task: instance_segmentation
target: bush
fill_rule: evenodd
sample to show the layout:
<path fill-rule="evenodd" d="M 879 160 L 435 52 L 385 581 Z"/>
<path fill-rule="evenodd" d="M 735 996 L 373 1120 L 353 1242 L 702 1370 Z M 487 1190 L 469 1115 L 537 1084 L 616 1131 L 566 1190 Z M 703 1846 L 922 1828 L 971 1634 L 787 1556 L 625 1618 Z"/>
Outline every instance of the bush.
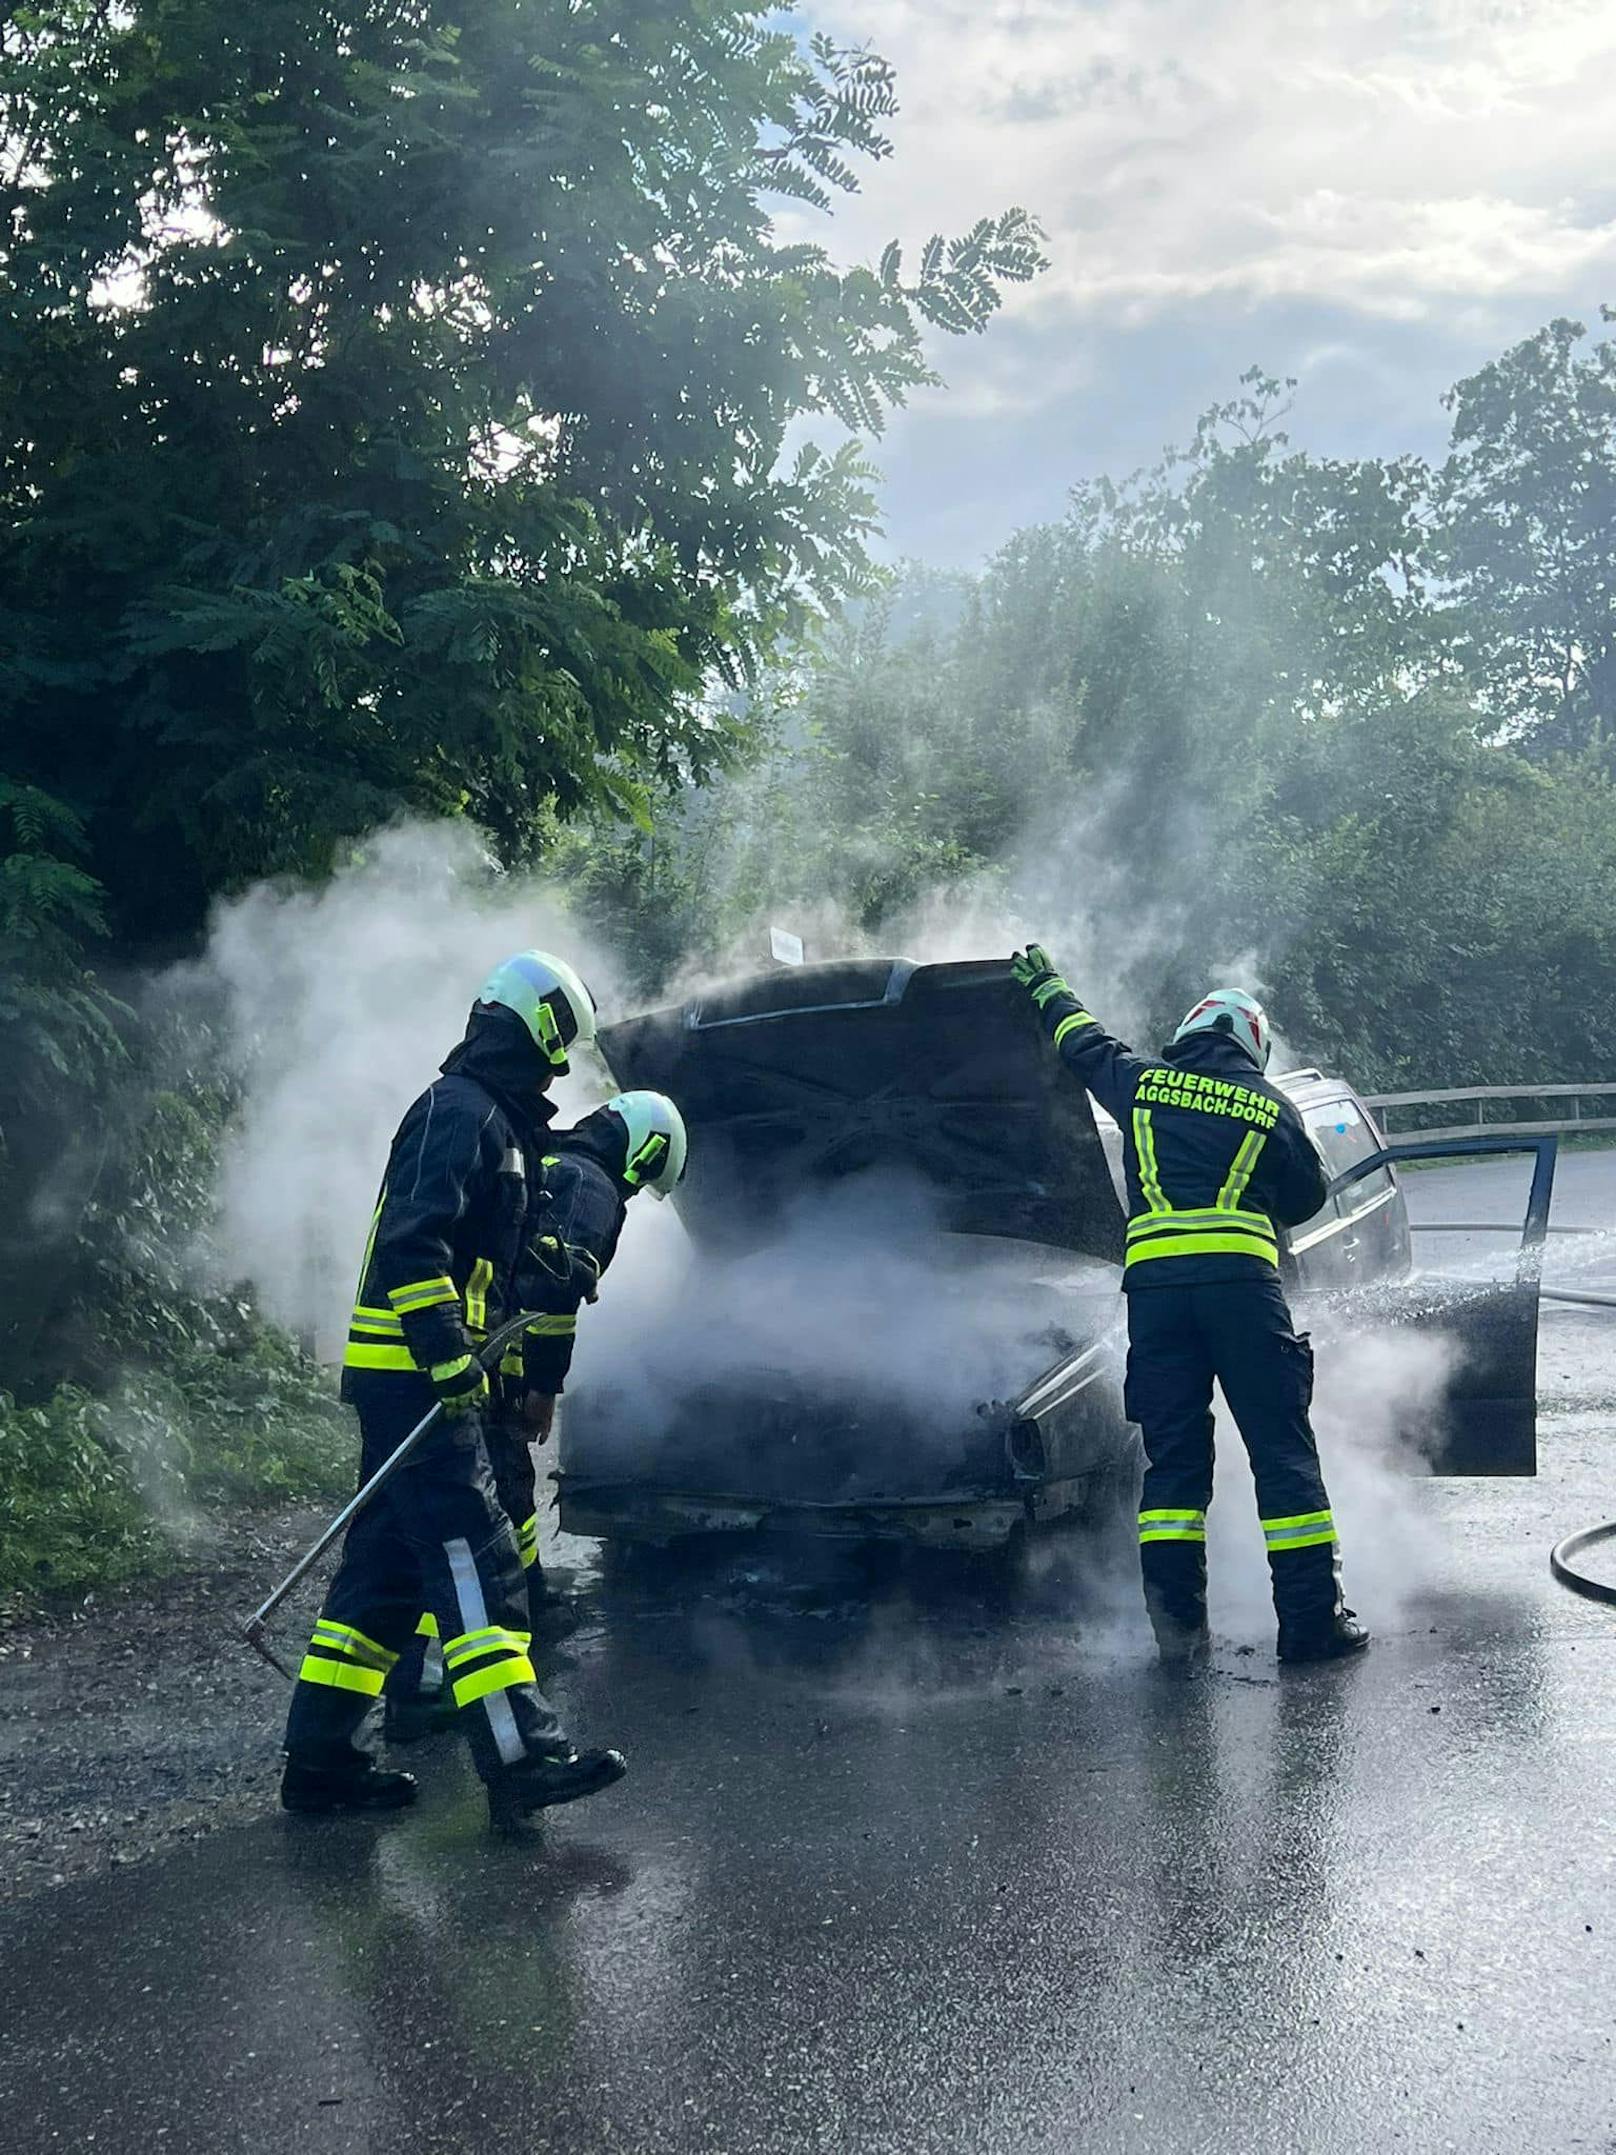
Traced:
<path fill-rule="evenodd" d="M 128 1458 L 106 1432 L 104 1407 L 79 1387 L 63 1385 L 46 1402 L 19 1407 L 9 1394 L 0 1393 L 0 1484 L 7 1500 L 0 1510 L 0 1603 L 14 1605 L 50 1590 L 80 1591 L 92 1585 L 116 1584 L 162 1560 L 166 1541 L 140 1491 Z"/>
<path fill-rule="evenodd" d="M 61 1296 L 54 1325 L 40 1335 L 64 1381 L 35 1398 L 0 1391 L 0 1606 L 23 1607 L 47 1594 L 118 1583 L 166 1564 L 207 1530 L 198 1508 L 337 1498 L 352 1487 L 357 1442 L 351 1418 L 339 1405 L 333 1378 L 259 1317 L 244 1292 L 206 1292 L 196 1280 L 211 1209 L 215 1142 L 230 1107 L 226 1093 L 206 1076 L 209 1044 L 203 1034 L 144 1026 L 139 1069 L 148 1090 L 106 1103 L 107 1157 L 76 1225 L 75 1290 Z M 185 1073 L 157 1088 L 154 1074 L 164 1068 Z"/>
<path fill-rule="evenodd" d="M 48 1595 L 122 1583 L 141 1573 L 161 1569 L 207 1531 L 197 1505 L 241 1507 L 303 1499 L 335 1500 L 352 1489 L 356 1452 L 355 1432 L 329 1374 L 308 1363 L 283 1336 L 252 1325 L 229 1352 L 199 1345 L 161 1369 L 130 1369 L 104 1400 L 66 1383 L 40 1404 L 22 1405 L 0 1392 L 0 1607 L 15 1612 Z"/>

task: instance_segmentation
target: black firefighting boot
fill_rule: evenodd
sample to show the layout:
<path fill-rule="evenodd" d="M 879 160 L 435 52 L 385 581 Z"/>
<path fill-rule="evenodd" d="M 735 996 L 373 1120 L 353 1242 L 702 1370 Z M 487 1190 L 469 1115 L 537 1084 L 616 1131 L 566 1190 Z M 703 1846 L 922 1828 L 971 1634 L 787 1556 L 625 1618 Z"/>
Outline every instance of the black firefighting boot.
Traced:
<path fill-rule="evenodd" d="M 621 1779 L 627 1771 L 626 1760 L 619 1751 L 608 1749 L 585 1752 L 570 1751 L 554 1756 L 534 1755 L 517 1765 L 506 1768 L 487 1783 L 490 1823 L 497 1832 L 518 1830 L 531 1813 L 596 1794 Z"/>
<path fill-rule="evenodd" d="M 1335 1659 L 1361 1652 L 1370 1642 L 1370 1634 L 1344 1605 L 1338 1567 L 1338 1553 L 1332 1541 L 1298 1548 L 1270 1550 L 1270 1566 L 1278 1628 L 1277 1653 L 1279 1660 L 1292 1663 Z"/>
<path fill-rule="evenodd" d="M 1163 1664 L 1190 1665 L 1207 1659 L 1211 1645 L 1206 1612 L 1206 1566 L 1204 1542 L 1171 1540 L 1143 1542 L 1141 1546 L 1141 1562 L 1146 1608 Z"/>
<path fill-rule="evenodd" d="M 1289 1663 L 1314 1662 L 1350 1656 L 1367 1648 L 1371 1641 L 1370 1631 L 1355 1619 L 1355 1612 L 1343 1606 L 1334 1611 L 1327 1626 L 1294 1632 L 1281 1627 L 1278 1637 L 1277 1654 L 1279 1660 Z"/>
<path fill-rule="evenodd" d="M 416 1779 L 409 1773 L 383 1769 L 362 1754 L 351 1753 L 348 1760 L 336 1763 L 314 1763 L 287 1756 L 280 1789 L 280 1802 L 287 1811 L 303 1815 L 325 1815 L 390 1811 L 413 1805 L 418 1793 Z"/>

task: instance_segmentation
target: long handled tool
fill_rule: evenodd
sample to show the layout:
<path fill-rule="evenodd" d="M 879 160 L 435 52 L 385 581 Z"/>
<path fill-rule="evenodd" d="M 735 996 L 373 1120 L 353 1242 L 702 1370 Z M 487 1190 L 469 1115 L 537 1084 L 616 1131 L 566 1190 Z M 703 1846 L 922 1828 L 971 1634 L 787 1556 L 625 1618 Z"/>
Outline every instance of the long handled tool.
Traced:
<path fill-rule="evenodd" d="M 268 1639 L 268 1622 L 272 1615 L 382 1487 L 390 1480 L 423 1438 L 435 1427 L 445 1410 L 441 1402 L 434 1405 L 333 1520 L 243 1626 L 242 1638 L 267 1663 L 290 1682 L 293 1673 L 278 1660 Z M 496 1330 L 479 1350 L 477 1360 L 486 1372 L 494 1366 L 505 1345 L 531 1323 L 531 1313 L 525 1312 Z"/>

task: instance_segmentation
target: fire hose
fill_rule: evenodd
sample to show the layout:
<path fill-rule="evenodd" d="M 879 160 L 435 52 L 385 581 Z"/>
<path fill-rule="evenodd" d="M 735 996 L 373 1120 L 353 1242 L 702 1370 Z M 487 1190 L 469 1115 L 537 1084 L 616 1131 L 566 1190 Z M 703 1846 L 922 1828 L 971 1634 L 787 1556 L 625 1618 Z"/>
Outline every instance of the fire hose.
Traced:
<path fill-rule="evenodd" d="M 1559 1582 L 1584 1597 L 1616 1606 L 1616 1583 L 1595 1578 L 1578 1569 L 1571 1560 L 1601 1543 L 1616 1540 L 1616 1520 L 1572 1533 L 1560 1541 L 1550 1553 L 1551 1572 Z"/>
<path fill-rule="evenodd" d="M 271 1667 L 290 1682 L 293 1674 L 278 1660 L 268 1639 L 268 1622 L 272 1615 L 436 1425 L 446 1410 L 440 1401 L 429 1410 L 349 1502 L 339 1512 L 279 1584 L 243 1625 L 242 1639 Z M 506 1344 L 525 1330 L 533 1315 L 526 1311 L 497 1329 L 478 1350 L 477 1361 L 486 1373 L 494 1367 Z"/>

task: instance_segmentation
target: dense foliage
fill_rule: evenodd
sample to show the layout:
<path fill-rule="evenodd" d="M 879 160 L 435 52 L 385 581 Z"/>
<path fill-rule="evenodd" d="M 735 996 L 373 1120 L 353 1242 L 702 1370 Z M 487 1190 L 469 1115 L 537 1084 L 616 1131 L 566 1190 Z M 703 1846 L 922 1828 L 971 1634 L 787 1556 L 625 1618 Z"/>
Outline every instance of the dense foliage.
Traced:
<path fill-rule="evenodd" d="M 1034 227 L 1016 210 L 924 248 L 911 277 L 895 244 L 876 267 L 837 268 L 821 248 L 780 240 L 770 214 L 783 198 L 823 208 L 856 184 L 855 159 L 885 156 L 894 83 L 878 57 L 792 36 L 759 7 L 706 0 L 501 0 L 468 9 L 419 0 L 127 0 L 12 9 L 0 37 L 0 409 L 24 418 L 0 440 L 0 714 L 7 770 L 75 817 L 120 944 L 146 952 L 195 934 L 212 893 L 268 871 L 321 871 L 338 841 L 400 810 L 473 814 L 511 857 L 530 846 L 550 807 L 639 803 L 645 784 L 702 778 L 735 750 L 735 730 L 702 697 L 711 678 L 746 679 L 808 612 L 862 586 L 874 506 L 856 438 L 783 456 L 788 427 L 806 415 L 868 432 L 927 372 L 921 326 L 972 331 L 1041 263 Z"/>
<path fill-rule="evenodd" d="M 290 1340 L 263 1324 L 244 1295 L 206 1290 L 199 1247 L 212 1213 L 215 1142 L 228 1105 L 216 1090 L 174 1070 L 171 1085 L 121 1096 L 122 1120 L 105 1145 L 62 1261 L 48 1265 L 49 1289 L 22 1304 L 32 1322 L 30 1363 L 78 1377 L 31 1401 L 0 1391 L 0 1610 L 41 1593 L 112 1582 L 161 1561 L 186 1539 L 199 1505 L 340 1493 L 352 1479 L 352 1443 L 332 1382 Z M 141 1067 L 160 1070 L 195 1038 L 148 1030 L 136 1046 Z"/>
<path fill-rule="evenodd" d="M 103 983 L 195 946 L 212 899 L 267 873 L 321 874 L 346 840 L 401 812 L 474 816 L 507 860 L 523 859 L 580 807 L 643 817 L 648 798 L 710 777 L 745 740 L 739 690 L 815 612 L 868 585 L 874 502 L 859 440 L 929 374 L 922 331 L 975 332 L 1041 263 L 1036 229 L 1019 209 L 851 268 L 775 227 L 778 211 L 825 212 L 887 148 L 895 84 L 879 56 L 793 35 L 775 10 L 728 0 L 260 0 L 41 0 L 0 20 L 0 745 L 0 1382 L 33 1385 L 52 1367 L 86 1375 L 59 1318 L 82 1284 L 83 1212 L 127 1158 L 128 1113 L 106 1084 L 115 1064 L 138 1099 L 152 1084 L 127 1013 Z"/>
<path fill-rule="evenodd" d="M 1285 386 L 1253 374 L 1237 399 L 1207 415 L 1191 448 L 1133 483 L 1080 487 L 1063 522 L 1020 532 L 977 578 L 909 573 L 842 623 L 776 707 L 772 748 L 752 773 L 672 806 L 653 838 L 600 836 L 578 870 L 597 912 L 635 938 L 648 988 L 690 956 L 712 962 L 769 912 L 806 927 L 822 949 L 849 938 L 949 947 L 927 893 L 947 892 L 950 932 L 973 916 L 992 932 L 1020 921 L 1066 943 L 1069 963 L 1149 1041 L 1217 969 L 1258 979 L 1292 1045 L 1380 1087 L 1611 1076 L 1604 1017 L 1616 993 L 1616 804 L 1610 640 L 1616 633 L 1616 440 L 1610 401 L 1616 343 L 1579 358 L 1577 325 L 1556 324 L 1456 389 L 1453 457 L 1436 473 L 1412 459 L 1342 463 L 1293 453 L 1279 428 Z"/>

